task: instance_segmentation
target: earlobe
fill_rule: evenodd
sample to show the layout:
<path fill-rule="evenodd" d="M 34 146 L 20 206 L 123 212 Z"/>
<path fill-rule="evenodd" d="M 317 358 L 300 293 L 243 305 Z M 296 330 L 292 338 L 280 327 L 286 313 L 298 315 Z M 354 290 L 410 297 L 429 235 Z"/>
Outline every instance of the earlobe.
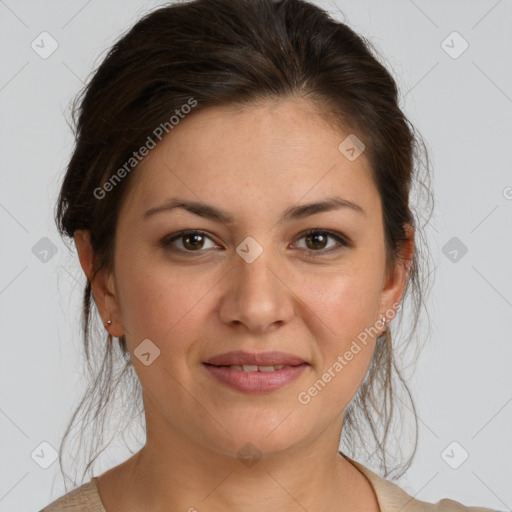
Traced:
<path fill-rule="evenodd" d="M 106 293 L 104 293 L 102 297 L 103 307 L 106 308 L 106 313 L 101 315 L 104 320 L 104 325 L 107 331 L 113 336 L 118 338 L 125 334 L 120 319 L 120 311 L 117 297 L 115 293 L 111 293 L 108 289 L 105 289 Z M 109 281 L 112 276 L 111 274 L 109 277 Z"/>

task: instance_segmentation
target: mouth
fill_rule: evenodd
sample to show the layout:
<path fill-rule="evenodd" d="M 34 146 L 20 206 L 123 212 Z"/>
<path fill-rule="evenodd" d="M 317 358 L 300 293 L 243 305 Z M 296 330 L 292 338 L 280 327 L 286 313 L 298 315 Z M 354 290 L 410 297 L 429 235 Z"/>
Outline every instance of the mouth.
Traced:
<path fill-rule="evenodd" d="M 283 388 L 299 378 L 310 365 L 303 361 L 293 364 L 221 364 L 203 363 L 203 366 L 207 371 L 216 381 L 222 385 L 240 392 L 250 394 L 260 394 L 269 393 Z"/>
<path fill-rule="evenodd" d="M 285 369 L 293 368 L 299 366 L 306 365 L 306 363 L 302 363 L 298 365 L 282 365 L 284 364 L 276 365 L 251 365 L 247 364 L 241 365 L 214 365 L 207 363 L 203 363 L 208 366 L 212 366 L 218 368 L 225 368 L 236 371 L 251 372 L 273 372 Z"/>

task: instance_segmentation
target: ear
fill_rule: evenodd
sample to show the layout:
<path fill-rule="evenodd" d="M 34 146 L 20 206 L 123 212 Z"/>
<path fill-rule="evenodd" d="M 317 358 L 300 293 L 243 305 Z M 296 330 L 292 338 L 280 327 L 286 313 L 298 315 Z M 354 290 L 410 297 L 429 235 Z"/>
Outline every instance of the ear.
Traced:
<path fill-rule="evenodd" d="M 96 266 L 95 255 L 90 242 L 90 234 L 88 230 L 76 230 L 74 233 L 74 239 L 78 254 L 81 266 L 91 286 L 93 297 L 106 330 L 114 337 L 121 337 L 124 333 L 120 320 L 121 318 L 118 298 L 116 293 L 114 276 L 112 271 L 107 269 L 102 269 L 96 273 L 92 282 L 91 281 Z M 108 320 L 113 322 L 109 325 L 107 324 Z"/>
<path fill-rule="evenodd" d="M 396 314 L 397 306 L 401 301 L 415 250 L 414 239 L 414 229 L 409 223 L 404 226 L 406 236 L 406 240 L 404 241 L 400 252 L 398 261 L 394 264 L 393 268 L 389 269 L 387 273 L 381 295 L 379 318 L 384 314 L 387 318 L 388 323 Z M 394 313 L 389 314 L 393 309 Z"/>

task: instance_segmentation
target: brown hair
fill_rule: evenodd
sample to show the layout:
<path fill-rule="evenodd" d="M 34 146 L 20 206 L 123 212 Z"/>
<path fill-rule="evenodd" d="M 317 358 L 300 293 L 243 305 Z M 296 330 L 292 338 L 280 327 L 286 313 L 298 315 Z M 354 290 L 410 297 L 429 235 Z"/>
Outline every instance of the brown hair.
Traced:
<path fill-rule="evenodd" d="M 394 79 L 376 57 L 377 53 L 370 42 L 318 7 L 302 0 L 193 0 L 164 6 L 146 15 L 115 43 L 73 104 L 76 143 L 62 185 L 55 212 L 56 223 L 62 236 L 73 237 L 75 230 L 87 229 L 97 261 L 96 272 L 103 268 L 112 268 L 117 217 L 136 168 L 126 173 L 99 199 L 97 191 L 105 185 L 148 140 L 159 126 L 169 126 L 169 117 L 192 99 L 197 102 L 191 115 L 207 107 L 231 104 L 250 104 L 260 100 L 296 95 L 307 99 L 321 110 L 325 116 L 364 141 L 373 177 L 381 197 L 388 265 L 403 260 L 402 247 L 406 239 L 405 224 L 415 227 L 415 247 L 403 298 L 411 297 L 411 309 L 406 317 L 413 320 L 404 344 L 408 346 L 417 327 L 429 273 L 420 279 L 421 265 L 428 265 L 428 253 L 420 260 L 421 230 L 409 202 L 415 179 L 418 186 L 418 199 L 426 197 L 426 205 L 417 210 L 428 213 L 432 198 L 426 183 L 430 176 L 426 146 L 398 105 L 398 91 Z M 105 341 L 103 335 L 91 336 L 92 307 L 91 281 L 84 288 L 82 317 L 85 349 L 91 380 L 67 427 L 59 451 L 59 461 L 64 475 L 63 460 L 64 446 L 80 411 L 84 410 L 80 439 L 92 423 L 93 428 L 87 462 L 82 479 L 96 458 L 108 445 L 102 446 L 105 420 L 116 393 L 123 392 L 134 417 L 143 415 L 141 387 L 132 365 L 123 335 L 117 345 Z M 345 412 L 342 440 L 354 458 L 357 449 L 366 450 L 373 445 L 385 477 L 389 474 L 387 445 L 397 399 L 395 385 L 398 381 L 405 389 L 415 423 L 414 451 L 398 476 L 408 468 L 416 451 L 418 422 L 411 394 L 395 361 L 397 347 L 392 345 L 390 328 L 385 336 L 379 339 L 371 365 L 364 381 Z M 364 438 L 363 423 L 369 424 L 373 439 Z M 396 319 L 402 325 L 403 309 Z"/>

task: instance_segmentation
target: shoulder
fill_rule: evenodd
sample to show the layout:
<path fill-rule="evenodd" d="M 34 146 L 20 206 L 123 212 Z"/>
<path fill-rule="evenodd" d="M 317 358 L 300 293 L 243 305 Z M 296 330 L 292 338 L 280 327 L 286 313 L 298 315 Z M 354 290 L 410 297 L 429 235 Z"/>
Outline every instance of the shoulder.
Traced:
<path fill-rule="evenodd" d="M 435 504 L 430 504 L 426 503 L 427 507 L 425 510 L 435 512 L 497 512 L 501 512 L 494 509 L 486 508 L 478 506 L 466 506 L 456 501 L 449 499 L 442 499 Z"/>
<path fill-rule="evenodd" d="M 377 497 L 382 512 L 394 512 L 398 510 L 402 512 L 501 512 L 494 509 L 486 508 L 478 506 L 466 506 L 459 502 L 449 499 L 442 499 L 435 503 L 430 503 L 418 500 L 408 494 L 397 485 L 392 482 L 381 477 L 361 464 L 349 458 L 343 454 L 343 456 L 365 475 L 371 484 Z"/>
<path fill-rule="evenodd" d="M 96 482 L 97 477 L 93 477 L 91 481 L 77 488 L 62 496 L 45 507 L 39 512 L 106 512 L 103 506 L 97 489 Z"/>

